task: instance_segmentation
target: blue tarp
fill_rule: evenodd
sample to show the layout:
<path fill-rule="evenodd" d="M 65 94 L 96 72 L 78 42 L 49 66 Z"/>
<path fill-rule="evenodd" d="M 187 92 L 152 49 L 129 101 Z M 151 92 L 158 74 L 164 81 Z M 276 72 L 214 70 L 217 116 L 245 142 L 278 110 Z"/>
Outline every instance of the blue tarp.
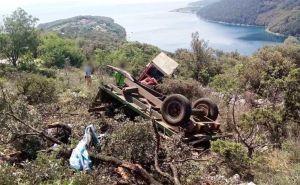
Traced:
<path fill-rule="evenodd" d="M 90 160 L 87 148 L 90 144 L 96 145 L 100 143 L 100 142 L 97 136 L 95 129 L 93 125 L 90 125 L 86 127 L 85 132 L 83 139 L 79 142 L 75 149 L 73 149 L 71 156 L 69 160 L 71 168 L 82 171 L 89 170 L 91 169 L 92 165 L 92 161 Z"/>

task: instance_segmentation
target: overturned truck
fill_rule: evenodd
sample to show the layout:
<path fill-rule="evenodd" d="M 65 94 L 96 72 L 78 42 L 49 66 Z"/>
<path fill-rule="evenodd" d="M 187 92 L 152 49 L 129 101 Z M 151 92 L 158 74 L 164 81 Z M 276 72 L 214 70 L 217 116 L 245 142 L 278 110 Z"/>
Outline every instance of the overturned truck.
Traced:
<path fill-rule="evenodd" d="M 117 107 L 122 107 L 127 113 L 129 111 L 135 115 L 139 115 L 147 119 L 151 119 L 155 124 L 162 135 L 166 137 L 170 137 L 175 134 L 183 133 L 183 140 L 189 144 L 198 147 L 198 146 L 207 148 L 210 147 L 210 141 L 222 137 L 220 130 L 220 124 L 216 121 L 219 113 L 217 105 L 207 98 L 201 98 L 193 102 L 192 102 L 183 95 L 179 94 L 164 95 L 150 87 L 166 75 L 171 75 L 177 66 L 177 63 L 168 57 L 163 52 L 150 62 L 138 80 L 125 70 L 111 66 L 106 66 L 124 77 L 123 84 L 115 84 L 111 83 L 102 85 L 94 103 L 93 104 L 89 111 L 95 113 L 100 111 L 108 112 Z"/>

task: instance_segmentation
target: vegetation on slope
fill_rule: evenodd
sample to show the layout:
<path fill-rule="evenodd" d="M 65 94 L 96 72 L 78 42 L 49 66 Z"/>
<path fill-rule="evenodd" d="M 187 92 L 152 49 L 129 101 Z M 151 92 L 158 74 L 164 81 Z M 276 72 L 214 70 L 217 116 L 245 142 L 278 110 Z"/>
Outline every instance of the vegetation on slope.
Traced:
<path fill-rule="evenodd" d="M 84 48 L 86 52 L 90 53 L 96 49 L 94 48 L 112 48 L 116 47 L 126 40 L 126 32 L 124 28 L 118 24 L 111 18 L 99 16 L 77 16 L 71 18 L 58 20 L 51 22 L 38 25 L 38 28 L 44 31 L 49 32 L 54 32 L 64 37 L 72 39 L 76 39 L 80 46 Z"/>
<path fill-rule="evenodd" d="M 281 34 L 286 35 L 300 36 L 300 1 L 296 0 L 250 0 L 252 1 L 244 0 L 221 0 L 221 1 L 214 3 L 199 9 L 197 14 L 202 17 L 209 20 L 218 21 L 236 24 L 258 25 L 265 26 L 272 32 Z"/>
<path fill-rule="evenodd" d="M 240 184 L 251 181 L 258 184 L 283 185 L 287 184 L 296 185 L 300 184 L 300 146 L 299 139 L 300 127 L 299 123 L 300 113 L 300 42 L 291 36 L 283 44 L 261 48 L 253 56 L 241 56 L 238 52 L 226 53 L 210 48 L 206 42 L 200 39 L 197 33 L 192 34 L 191 49 L 179 49 L 171 55 L 180 65 L 174 79 L 164 79 L 164 83 L 158 88 L 166 94 L 182 92 L 192 100 L 203 95 L 212 98 L 220 107 L 219 121 L 224 133 L 233 133 L 232 137 L 212 142 L 212 148 L 204 152 L 199 152 L 183 143 L 179 134 L 170 140 L 160 140 L 150 122 L 140 118 L 130 121 L 122 114 L 122 110 L 112 110 L 114 116 L 97 118 L 87 113 L 87 109 L 94 98 L 101 82 L 113 81 L 104 68 L 105 64 L 109 63 L 117 66 L 124 62 L 128 70 L 137 74 L 149 60 L 159 52 L 158 48 L 144 44 L 128 42 L 116 48 L 108 49 L 99 48 L 89 56 L 85 56 L 84 50 L 78 46 L 75 40 L 51 33 L 40 33 L 30 27 L 26 27 L 25 31 L 36 33 L 34 38 L 39 41 L 37 47 L 19 52 L 19 60 L 13 65 L 1 64 L 0 70 L 0 184 L 150 184 L 139 172 L 140 167 L 156 184 Z M 84 128 L 91 124 L 95 125 L 97 132 L 108 127 L 108 133 L 100 147 L 89 147 L 89 154 L 92 155 L 93 169 L 88 172 L 80 172 L 69 169 L 69 152 L 83 136 Z M 48 150 L 54 143 L 46 138 L 44 129 L 54 123 L 67 124 L 71 126 L 72 132 L 70 140 L 62 146 L 57 147 L 54 151 Z M 85 61 L 93 62 L 95 69 L 92 86 L 86 86 L 80 66 Z M 18 23 L 23 28 L 27 21 L 34 19 L 18 9 L 8 23 Z M 0 36 L 12 40 L 17 38 L 7 32 L 1 32 Z M 11 46 L 18 48 L 13 41 L 2 46 Z M 134 169 L 127 168 L 132 164 L 138 164 Z M 0 50 L 1 56 L 5 56 L 5 52 Z M 28 34 L 20 34 L 21 38 Z M 24 43 L 26 47 L 31 43 Z M 12 30 L 17 32 L 18 27 Z"/>

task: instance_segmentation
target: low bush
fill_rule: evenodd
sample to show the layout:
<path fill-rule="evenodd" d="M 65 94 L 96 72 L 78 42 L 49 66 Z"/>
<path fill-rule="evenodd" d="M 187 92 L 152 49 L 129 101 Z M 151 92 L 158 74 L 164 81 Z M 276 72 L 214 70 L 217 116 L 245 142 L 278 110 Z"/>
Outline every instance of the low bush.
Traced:
<path fill-rule="evenodd" d="M 176 93 L 177 94 L 181 94 L 185 96 L 189 99 L 191 100 L 195 100 L 199 98 L 202 98 L 204 93 L 203 94 L 203 89 L 202 85 L 198 82 L 194 80 L 187 80 L 169 79 L 164 79 L 162 83 L 157 86 L 157 90 L 161 91 L 163 94 L 167 94 L 167 95 Z"/>
<path fill-rule="evenodd" d="M 242 144 L 228 141 L 221 140 L 217 140 L 217 141 L 212 142 L 212 148 L 211 146 L 212 151 L 217 153 L 224 158 L 224 161 L 229 170 L 229 173 L 232 175 L 238 173 L 243 176 L 248 175 L 247 169 L 249 168 L 250 162 L 249 158 L 247 156 L 247 152 L 245 148 L 244 148 Z"/>
<path fill-rule="evenodd" d="M 17 69 L 9 65 L 4 64 L 0 64 L 0 77 L 10 77 L 14 76 L 13 74 L 17 72 Z"/>
<path fill-rule="evenodd" d="M 45 35 L 42 39 L 42 43 L 39 47 L 39 51 L 41 55 L 41 58 L 45 61 L 44 64 L 47 67 L 55 67 L 62 68 L 68 63 L 72 66 L 80 67 L 84 60 L 84 57 L 80 48 L 78 48 L 73 40 L 65 39 L 61 38 L 57 35 L 53 34 L 47 34 L 49 35 Z"/>
<path fill-rule="evenodd" d="M 151 123 L 147 122 L 148 123 L 129 123 L 125 125 L 118 128 L 111 136 L 110 140 L 108 144 L 109 145 L 108 149 L 108 153 L 110 153 L 114 156 L 117 156 L 122 159 L 136 163 L 143 164 L 148 164 L 153 162 L 155 143 L 152 130 Z"/>
<path fill-rule="evenodd" d="M 25 96 L 30 104 L 35 104 L 51 102 L 57 99 L 57 85 L 55 80 L 53 79 L 34 74 L 27 74 L 22 76 L 17 85 L 19 93 Z"/>
<path fill-rule="evenodd" d="M 296 185 L 300 184 L 300 169 L 299 154 L 299 150 L 300 146 L 299 146 L 298 142 L 291 141 L 287 141 L 287 142 L 283 144 L 283 148 L 281 150 L 277 149 L 273 150 L 268 150 L 268 152 L 262 152 L 255 156 L 255 160 L 252 164 L 252 168 L 255 176 L 255 182 L 258 184 L 262 184 L 283 185 L 287 184 L 292 185 Z"/>
<path fill-rule="evenodd" d="M 34 58 L 32 54 L 31 53 L 27 53 L 21 57 L 17 67 L 18 67 L 19 70 L 28 71 L 34 71 L 38 68 L 38 64 L 36 63 Z"/>
<path fill-rule="evenodd" d="M 36 70 L 36 74 L 37 73 L 46 77 L 51 78 L 55 78 L 56 76 L 56 71 L 55 69 L 45 68 L 39 68 Z"/>

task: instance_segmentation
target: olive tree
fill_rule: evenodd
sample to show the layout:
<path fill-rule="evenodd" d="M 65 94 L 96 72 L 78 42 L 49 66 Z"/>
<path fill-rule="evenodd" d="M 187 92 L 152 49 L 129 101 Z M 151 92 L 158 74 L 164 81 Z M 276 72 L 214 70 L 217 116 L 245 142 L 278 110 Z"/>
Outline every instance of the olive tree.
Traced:
<path fill-rule="evenodd" d="M 1 30 L 0 35 L 0 54 L 2 58 L 6 58 L 9 62 L 15 66 L 17 65 L 17 62 L 20 56 L 27 52 L 32 52 L 35 54 L 38 43 L 38 35 L 35 26 L 38 19 L 30 15 L 22 9 L 18 7 L 18 9 L 14 11 L 11 15 L 4 18 L 3 22 L 4 24 Z"/>
<path fill-rule="evenodd" d="M 198 81 L 202 82 L 205 86 L 208 83 L 210 74 L 209 75 L 209 71 L 213 59 L 212 54 L 213 54 L 212 49 L 208 47 L 208 42 L 199 38 L 199 32 L 198 34 L 197 32 L 192 34 L 192 39 L 191 44 L 193 60 L 192 68 L 193 78 Z"/>

